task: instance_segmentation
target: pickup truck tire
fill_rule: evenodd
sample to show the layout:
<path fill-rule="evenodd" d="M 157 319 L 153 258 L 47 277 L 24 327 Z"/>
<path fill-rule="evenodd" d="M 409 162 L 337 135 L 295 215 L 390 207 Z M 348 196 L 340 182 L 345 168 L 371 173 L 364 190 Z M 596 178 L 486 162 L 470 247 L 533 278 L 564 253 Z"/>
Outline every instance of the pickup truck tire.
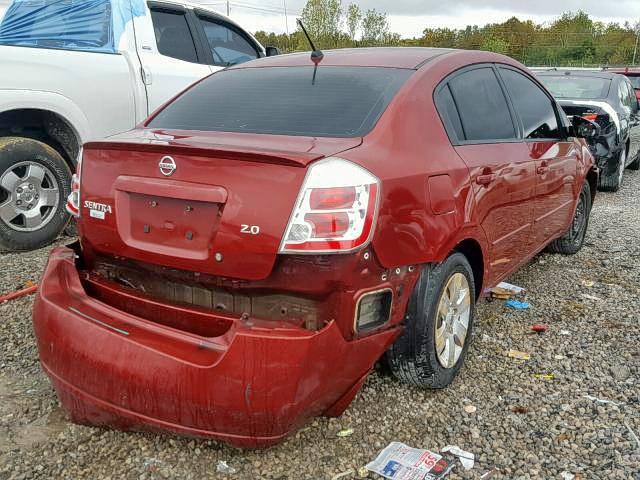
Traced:
<path fill-rule="evenodd" d="M 472 268 L 463 253 L 453 253 L 443 263 L 425 265 L 410 299 L 405 317 L 405 328 L 403 333 L 386 353 L 386 360 L 393 374 L 403 382 L 416 386 L 436 389 L 448 386 L 453 380 L 464 361 L 472 335 L 473 321 L 475 310 L 475 289 Z M 466 329 L 462 325 L 466 321 Z"/>
<path fill-rule="evenodd" d="M 591 189 L 588 181 L 585 181 L 582 188 L 571 225 L 566 233 L 561 237 L 553 241 L 548 245 L 547 250 L 552 253 L 556 253 L 568 255 L 572 255 L 580 251 L 584 243 L 592 205 Z"/>
<path fill-rule="evenodd" d="M 70 217 L 65 208 L 66 199 L 70 192 L 71 178 L 71 171 L 63 157 L 49 145 L 33 139 L 20 137 L 0 137 L 0 248 L 7 250 L 30 250 L 40 248 L 52 242 L 64 229 L 68 223 Z"/>

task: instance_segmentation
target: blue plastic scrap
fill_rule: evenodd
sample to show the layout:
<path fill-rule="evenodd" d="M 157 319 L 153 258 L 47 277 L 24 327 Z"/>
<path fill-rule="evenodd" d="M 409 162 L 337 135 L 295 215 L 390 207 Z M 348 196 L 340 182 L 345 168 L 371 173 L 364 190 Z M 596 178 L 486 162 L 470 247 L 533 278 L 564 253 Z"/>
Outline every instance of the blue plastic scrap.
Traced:
<path fill-rule="evenodd" d="M 13 0 L 0 24 L 0 45 L 6 45 L 88 51 L 102 53 L 117 53 L 121 36 L 130 22 L 137 16 L 144 16 L 147 11 L 143 0 Z"/>
<path fill-rule="evenodd" d="M 511 299 L 504 302 L 505 306 L 506 306 L 513 309 L 522 310 L 526 310 L 530 308 L 530 304 L 526 302 L 523 302 L 516 300 Z"/>

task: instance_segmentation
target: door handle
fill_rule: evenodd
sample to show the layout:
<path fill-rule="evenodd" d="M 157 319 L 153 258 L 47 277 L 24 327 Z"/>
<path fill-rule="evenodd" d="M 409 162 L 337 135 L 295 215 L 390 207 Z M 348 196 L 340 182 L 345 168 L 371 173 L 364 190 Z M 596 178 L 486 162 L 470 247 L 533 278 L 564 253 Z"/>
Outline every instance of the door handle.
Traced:
<path fill-rule="evenodd" d="M 480 175 L 476 177 L 476 183 L 483 186 L 487 186 L 491 183 L 496 179 L 496 174 L 492 173 L 493 174 L 488 174 Z"/>

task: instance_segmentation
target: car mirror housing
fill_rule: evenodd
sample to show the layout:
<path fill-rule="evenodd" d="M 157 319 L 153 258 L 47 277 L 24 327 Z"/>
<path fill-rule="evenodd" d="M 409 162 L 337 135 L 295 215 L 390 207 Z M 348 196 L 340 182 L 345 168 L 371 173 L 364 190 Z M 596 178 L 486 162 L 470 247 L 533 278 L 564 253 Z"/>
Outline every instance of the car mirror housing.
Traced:
<path fill-rule="evenodd" d="M 280 51 L 279 48 L 272 46 L 268 46 L 265 48 L 266 56 L 268 57 L 273 56 L 280 55 Z"/>
<path fill-rule="evenodd" d="M 571 120 L 575 134 L 578 138 L 592 139 L 599 135 L 600 131 L 600 126 L 596 123 L 577 116 L 573 116 Z"/>

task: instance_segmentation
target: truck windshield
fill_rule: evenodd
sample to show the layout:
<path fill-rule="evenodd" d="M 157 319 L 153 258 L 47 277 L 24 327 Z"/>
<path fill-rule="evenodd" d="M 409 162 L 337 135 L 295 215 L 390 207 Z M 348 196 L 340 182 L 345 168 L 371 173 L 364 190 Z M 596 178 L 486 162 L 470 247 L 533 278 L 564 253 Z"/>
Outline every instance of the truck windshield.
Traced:
<path fill-rule="evenodd" d="M 538 78 L 553 95 L 557 98 L 588 99 L 600 99 L 607 98 L 611 82 L 610 79 L 605 78 L 564 75 L 553 76 L 541 75 Z"/>
<path fill-rule="evenodd" d="M 627 77 L 629 80 L 634 89 L 640 89 L 640 75 L 638 76 L 629 76 Z"/>
<path fill-rule="evenodd" d="M 413 71 L 404 69 L 368 67 L 337 67 L 320 65 L 314 75 L 314 67 L 276 67 L 231 69 L 214 74 L 187 91 L 155 116 L 146 126 L 153 128 L 330 137 L 359 137 L 370 131 L 400 88 Z"/>

